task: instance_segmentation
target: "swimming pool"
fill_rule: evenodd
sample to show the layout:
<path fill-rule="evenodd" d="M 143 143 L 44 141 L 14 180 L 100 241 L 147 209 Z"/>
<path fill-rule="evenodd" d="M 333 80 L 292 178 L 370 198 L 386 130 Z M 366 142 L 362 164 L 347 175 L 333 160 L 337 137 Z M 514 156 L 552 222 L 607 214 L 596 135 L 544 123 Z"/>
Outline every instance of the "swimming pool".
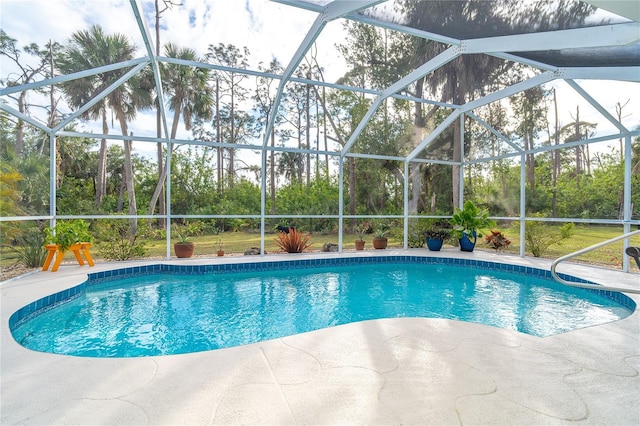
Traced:
<path fill-rule="evenodd" d="M 154 265 L 90 274 L 88 282 L 36 301 L 15 312 L 10 319 L 10 328 L 15 339 L 24 346 L 38 351 L 97 357 L 129 357 L 197 352 L 251 343 L 362 320 L 393 317 L 435 317 L 482 323 L 543 337 L 624 318 L 636 309 L 634 302 L 623 294 L 606 291 L 592 291 L 564 287 L 550 280 L 548 271 L 490 262 L 478 262 L 470 260 L 405 256 L 330 259 L 192 266 Z M 572 281 L 587 281 L 565 276 Z"/>

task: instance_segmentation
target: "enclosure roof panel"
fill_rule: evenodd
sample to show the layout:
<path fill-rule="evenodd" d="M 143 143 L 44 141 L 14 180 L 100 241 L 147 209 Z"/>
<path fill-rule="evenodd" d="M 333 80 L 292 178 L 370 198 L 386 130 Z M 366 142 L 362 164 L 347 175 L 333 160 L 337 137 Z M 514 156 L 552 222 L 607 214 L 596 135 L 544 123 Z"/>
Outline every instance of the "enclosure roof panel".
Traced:
<path fill-rule="evenodd" d="M 410 0 L 389 0 L 383 4 L 365 10 L 357 14 L 372 23 L 378 22 L 382 26 L 391 24 L 403 27 L 408 31 L 418 31 L 456 40 L 466 40 L 527 35 L 577 29 L 586 29 L 598 27 L 613 27 L 634 22 L 628 18 L 598 7 L 588 2 L 573 0 L 563 2 L 553 1 L 543 5 L 540 1 L 525 2 L 514 0 L 468 1 L 450 0 L 430 1 Z M 637 41 L 629 44 L 603 46 L 586 48 L 576 47 L 565 48 L 559 47 L 553 42 L 546 45 L 545 49 L 526 51 L 520 49 L 516 52 L 504 48 L 504 52 L 511 53 L 526 60 L 531 60 L 555 67 L 640 66 L 640 45 Z M 290 3 L 306 3 L 305 8 L 318 9 L 322 7 L 321 2 L 286 2 Z M 634 25 L 630 31 L 636 35 L 636 41 L 640 34 L 640 27 Z M 566 36 L 559 33 L 556 42 L 561 45 Z M 513 44 L 520 43 L 518 37 L 513 37 Z M 598 42 L 597 37 L 586 37 L 594 42 Z M 359 19 L 352 15 L 351 19 Z"/>

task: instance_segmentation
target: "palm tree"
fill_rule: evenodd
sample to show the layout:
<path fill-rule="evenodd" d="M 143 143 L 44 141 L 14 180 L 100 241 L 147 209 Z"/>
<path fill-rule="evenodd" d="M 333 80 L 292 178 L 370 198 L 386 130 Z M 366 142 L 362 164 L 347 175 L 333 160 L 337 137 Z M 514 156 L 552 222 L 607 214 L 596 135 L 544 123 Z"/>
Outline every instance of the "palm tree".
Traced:
<path fill-rule="evenodd" d="M 132 59 L 136 47 L 122 34 L 107 35 L 100 26 L 94 25 L 88 30 L 79 31 L 73 34 L 70 41 L 62 50 L 56 61 L 56 66 L 61 73 L 68 74 Z M 102 119 L 103 134 L 108 134 L 107 114 L 110 109 L 115 115 L 120 125 L 123 136 L 129 136 L 128 121 L 136 117 L 138 109 L 151 106 L 151 92 L 142 79 L 134 77 L 121 85 L 83 114 L 82 119 Z M 76 108 L 81 107 L 119 79 L 128 70 L 113 70 L 63 83 L 62 88 L 70 105 Z M 131 158 L 132 141 L 124 141 L 125 157 L 125 177 L 129 206 L 129 214 L 136 215 L 137 210 L 133 180 L 133 170 Z M 96 207 L 100 207 L 106 192 L 106 177 L 107 149 L 106 138 L 101 141 L 96 189 Z M 137 223 L 133 218 L 131 222 L 130 234 L 135 236 Z"/>
<path fill-rule="evenodd" d="M 486 36 L 498 36 L 528 32 L 535 28 L 536 31 L 548 31 L 581 26 L 584 21 L 595 9 L 590 5 L 577 2 L 566 4 L 562 1 L 554 8 L 549 6 L 548 2 L 512 2 L 509 9 L 505 12 L 503 2 L 489 2 L 481 0 L 472 0 L 464 2 L 434 1 L 415 2 L 410 0 L 401 0 L 398 5 L 398 10 L 405 14 L 409 26 L 462 39 Z M 428 85 L 433 93 L 439 93 L 442 101 L 460 105 L 472 100 L 492 86 L 501 83 L 501 77 L 509 77 L 507 73 L 515 64 L 492 56 L 475 54 L 460 56 L 416 83 L 416 96 L 421 97 L 424 84 Z M 416 39 L 415 54 L 416 65 L 420 65 L 445 50 L 448 46 L 439 42 Z M 453 161 L 460 161 L 462 154 L 461 133 L 458 119 L 453 125 Z M 452 174 L 454 207 L 459 207 L 459 166 L 454 166 Z M 420 110 L 420 105 L 416 105 L 416 126 L 424 126 L 424 118 Z M 480 31 L 490 31 L 484 34 Z"/>
<path fill-rule="evenodd" d="M 174 112 L 171 129 L 170 140 L 175 139 L 181 116 L 186 130 L 191 130 L 193 119 L 212 119 L 213 95 L 213 90 L 209 83 L 209 69 L 173 64 L 161 64 L 161 75 L 164 93 L 169 96 L 169 108 Z M 192 48 L 181 48 L 169 42 L 165 47 L 165 53 L 167 57 L 196 62 L 203 62 Z M 159 164 L 162 169 L 157 185 L 149 205 L 149 214 L 153 214 L 166 177 L 166 168 Z M 173 144 L 169 143 L 168 150 L 171 150 Z"/>
<path fill-rule="evenodd" d="M 304 165 L 304 156 L 300 153 L 286 151 L 280 154 L 280 158 L 278 164 L 278 173 L 283 176 L 291 183 L 302 183 L 302 173 Z"/>

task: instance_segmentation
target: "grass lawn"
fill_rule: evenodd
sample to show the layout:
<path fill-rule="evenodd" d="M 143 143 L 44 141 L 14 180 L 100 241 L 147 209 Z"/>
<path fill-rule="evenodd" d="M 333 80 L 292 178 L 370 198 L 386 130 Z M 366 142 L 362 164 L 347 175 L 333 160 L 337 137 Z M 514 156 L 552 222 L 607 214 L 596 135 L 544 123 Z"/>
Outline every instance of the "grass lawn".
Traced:
<path fill-rule="evenodd" d="M 228 232 L 218 235 L 208 235 L 196 236 L 191 239 L 195 244 L 194 257 L 215 257 L 218 249 L 218 241 L 222 238 L 222 248 L 225 252 L 225 256 L 242 256 L 244 252 L 252 247 L 260 247 L 260 233 L 254 232 Z M 552 259 L 590 246 L 615 237 L 622 234 L 622 226 L 584 225 L 578 224 L 575 228 L 572 236 L 548 247 L 542 257 Z M 619 241 L 571 260 L 617 268 L 621 266 L 624 256 L 622 252 L 623 242 Z M 167 252 L 164 240 L 143 239 L 146 250 L 145 258 L 164 259 Z M 500 230 L 511 240 L 511 244 L 504 252 L 518 254 L 520 249 L 519 228 L 514 226 L 495 227 Z M 338 234 L 311 234 L 311 251 L 321 251 L 325 243 L 338 243 Z M 17 260 L 8 255 L 8 251 L 3 249 L 0 264 L 1 278 L 6 279 L 8 270 L 17 269 Z M 265 249 L 268 255 L 281 252 L 275 242 L 276 234 L 265 234 Z M 354 243 L 356 235 L 346 233 L 343 237 L 343 246 L 345 250 L 354 250 Z M 389 236 L 388 248 L 402 248 L 403 242 L 401 235 Z M 476 250 L 492 250 L 485 244 L 484 239 L 479 238 L 476 246 Z M 372 234 L 364 237 L 366 243 L 365 250 L 373 250 L 372 243 Z M 100 262 L 101 258 L 97 243 L 92 250 L 92 255 Z M 636 236 L 630 240 L 632 245 L 640 246 L 640 236 Z M 631 265 L 633 271 L 637 271 L 636 264 L 632 260 Z M 169 253 L 174 257 L 172 245 Z M 526 254 L 531 257 L 531 252 L 527 250 Z M 72 256 L 65 260 L 72 261 Z"/>
<path fill-rule="evenodd" d="M 622 234 L 622 228 L 617 226 L 587 225 L 579 224 L 575 226 L 573 234 L 569 238 L 560 240 L 556 243 L 548 247 L 541 257 L 552 259 L 580 250 L 618 236 Z M 572 261 L 576 261 L 613 266 L 621 266 L 623 259 L 623 241 L 622 240 L 610 244 L 572 259 Z M 520 236 L 519 227 L 514 226 L 499 229 L 512 241 L 506 252 L 518 254 L 520 249 Z M 631 245 L 640 246 L 640 236 L 634 236 L 631 240 Z M 486 249 L 483 241 L 478 240 L 478 248 Z M 532 256 L 530 251 L 526 249 L 526 255 Z M 635 266 L 635 262 L 632 262 L 633 266 Z"/>
<path fill-rule="evenodd" d="M 573 233 L 569 238 L 561 240 L 547 248 L 541 257 L 554 259 L 564 255 L 621 235 L 622 231 L 621 227 L 594 225 L 576 225 Z M 260 233 L 228 232 L 218 235 L 210 235 L 198 236 L 191 238 L 196 246 L 194 255 L 203 256 L 214 256 L 218 248 L 217 241 L 222 238 L 222 247 L 226 255 L 241 255 L 248 249 L 252 247 L 260 247 Z M 613 266 L 621 266 L 623 259 L 622 248 L 624 242 L 618 241 L 574 259 L 578 261 Z M 511 244 L 504 252 L 518 254 L 520 249 L 520 237 L 519 226 L 497 227 L 511 240 Z M 311 234 L 312 251 L 320 251 L 325 243 L 338 243 L 338 234 Z M 147 251 L 147 257 L 166 257 L 165 240 L 145 240 Z M 275 242 L 275 234 L 265 234 L 265 249 L 268 254 L 281 252 Z M 343 237 L 343 246 L 345 250 L 353 250 L 356 235 L 346 233 Z M 389 248 L 402 248 L 403 242 L 401 237 L 395 238 L 389 237 Z M 373 236 L 368 234 L 364 238 L 366 242 L 365 250 L 373 250 L 371 241 Z M 492 250 L 485 245 L 484 239 L 479 239 L 475 249 L 486 250 Z M 631 244 L 640 246 L 640 235 L 631 239 Z M 526 254 L 531 257 L 531 252 L 527 250 Z"/>

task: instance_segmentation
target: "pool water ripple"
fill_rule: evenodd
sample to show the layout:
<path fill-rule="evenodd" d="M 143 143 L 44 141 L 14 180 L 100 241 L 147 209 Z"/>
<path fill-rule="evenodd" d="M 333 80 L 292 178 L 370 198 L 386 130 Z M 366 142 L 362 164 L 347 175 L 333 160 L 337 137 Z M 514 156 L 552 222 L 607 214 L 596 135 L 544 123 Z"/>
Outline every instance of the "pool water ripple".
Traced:
<path fill-rule="evenodd" d="M 547 279 L 479 268 L 431 264 L 391 263 L 386 264 L 194 275 L 167 273 L 145 274 L 89 286 L 83 294 L 31 317 L 12 328 L 13 337 L 25 347 L 40 351 L 91 357 L 131 357 L 188 353 L 236 346 L 363 320 L 399 317 L 435 317 L 480 323 L 543 337 L 624 318 L 633 311 L 610 299 L 589 291 L 565 287 Z"/>

